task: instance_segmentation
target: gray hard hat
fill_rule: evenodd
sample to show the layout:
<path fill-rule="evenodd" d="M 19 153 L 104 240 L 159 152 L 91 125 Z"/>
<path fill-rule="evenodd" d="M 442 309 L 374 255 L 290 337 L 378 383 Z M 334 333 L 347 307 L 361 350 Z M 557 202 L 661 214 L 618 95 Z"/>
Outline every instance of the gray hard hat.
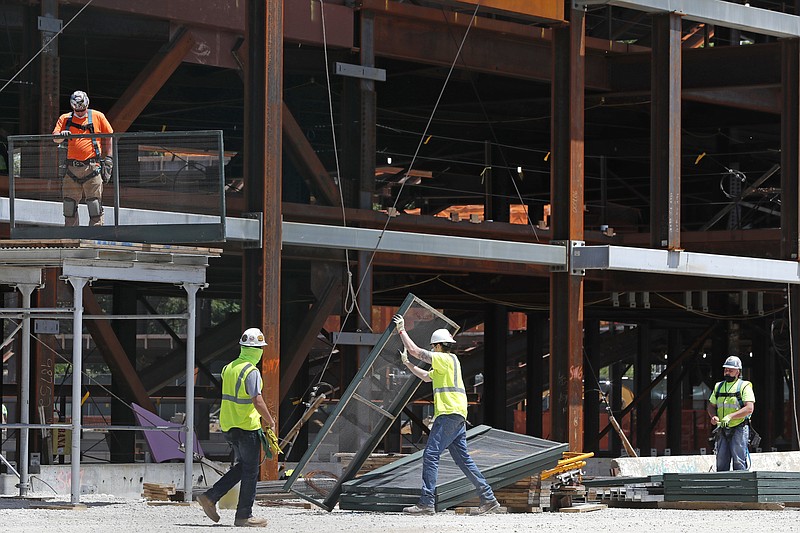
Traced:
<path fill-rule="evenodd" d="M 727 358 L 723 364 L 723 368 L 730 368 L 738 370 L 742 370 L 742 363 L 740 358 L 732 355 Z"/>

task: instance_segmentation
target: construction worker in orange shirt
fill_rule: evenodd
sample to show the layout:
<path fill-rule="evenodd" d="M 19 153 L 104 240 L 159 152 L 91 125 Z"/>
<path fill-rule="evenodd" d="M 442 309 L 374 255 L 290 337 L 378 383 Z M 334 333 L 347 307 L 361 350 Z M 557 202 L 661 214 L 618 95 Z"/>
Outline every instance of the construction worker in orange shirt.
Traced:
<path fill-rule="evenodd" d="M 57 136 L 55 142 L 60 143 L 68 139 L 66 169 L 62 182 L 63 210 L 66 227 L 79 226 L 78 205 L 84 197 L 88 209 L 90 226 L 103 226 L 103 212 L 102 201 L 103 185 L 111 179 L 113 165 L 112 143 L 110 138 L 83 138 L 69 139 L 71 135 L 94 133 L 113 133 L 113 129 L 103 113 L 90 109 L 88 95 L 82 91 L 75 91 L 70 97 L 72 112 L 61 114 L 52 133 Z"/>

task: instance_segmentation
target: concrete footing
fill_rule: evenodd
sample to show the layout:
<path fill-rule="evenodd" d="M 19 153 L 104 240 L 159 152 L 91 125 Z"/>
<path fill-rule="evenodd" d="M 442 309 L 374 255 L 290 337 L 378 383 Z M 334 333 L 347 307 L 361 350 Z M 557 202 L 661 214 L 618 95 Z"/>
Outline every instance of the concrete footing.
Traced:
<path fill-rule="evenodd" d="M 80 464 L 81 494 L 107 494 L 122 498 L 141 498 L 143 482 L 173 484 L 181 491 L 184 485 L 184 463 L 135 463 L 133 464 Z M 30 476 L 31 491 L 38 494 L 71 495 L 71 465 L 66 465 L 42 465 L 40 473 Z M 221 475 L 205 465 L 195 464 L 193 470 L 193 486 L 211 486 Z M 15 486 L 19 479 L 12 475 L 0 475 L 0 495 L 18 495 L 18 490 Z M 227 470 L 227 465 L 217 464 L 223 470 Z"/>

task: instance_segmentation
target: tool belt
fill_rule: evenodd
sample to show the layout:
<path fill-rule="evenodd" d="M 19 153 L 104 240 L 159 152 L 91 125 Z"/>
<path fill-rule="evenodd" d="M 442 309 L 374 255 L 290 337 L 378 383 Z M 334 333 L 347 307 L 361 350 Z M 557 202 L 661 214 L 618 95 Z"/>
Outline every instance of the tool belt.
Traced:
<path fill-rule="evenodd" d="M 66 160 L 67 174 L 73 181 L 82 184 L 100 174 L 101 170 L 100 161 L 94 157 L 83 161 L 70 159 Z M 96 164 L 96 168 L 91 172 L 81 176 L 77 175 L 73 169 L 83 169 L 86 167 L 90 167 Z M 76 171 L 81 173 L 84 171 Z"/>

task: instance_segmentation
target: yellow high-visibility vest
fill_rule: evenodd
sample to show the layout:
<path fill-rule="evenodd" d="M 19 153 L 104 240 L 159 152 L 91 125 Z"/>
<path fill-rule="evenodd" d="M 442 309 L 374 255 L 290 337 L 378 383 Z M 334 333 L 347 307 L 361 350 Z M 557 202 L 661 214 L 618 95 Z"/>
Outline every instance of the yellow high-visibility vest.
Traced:
<path fill-rule="evenodd" d="M 440 415 L 451 414 L 459 414 L 466 419 L 468 403 L 459 360 L 453 353 L 432 352 L 432 368 L 429 374 L 432 380 L 434 399 L 434 419 Z"/>
<path fill-rule="evenodd" d="M 227 431 L 232 428 L 239 428 L 244 430 L 253 431 L 261 428 L 261 418 L 244 386 L 245 380 L 249 373 L 258 370 L 251 362 L 238 358 L 224 367 L 221 374 L 222 380 L 222 399 L 220 413 L 220 427 L 222 431 Z"/>

